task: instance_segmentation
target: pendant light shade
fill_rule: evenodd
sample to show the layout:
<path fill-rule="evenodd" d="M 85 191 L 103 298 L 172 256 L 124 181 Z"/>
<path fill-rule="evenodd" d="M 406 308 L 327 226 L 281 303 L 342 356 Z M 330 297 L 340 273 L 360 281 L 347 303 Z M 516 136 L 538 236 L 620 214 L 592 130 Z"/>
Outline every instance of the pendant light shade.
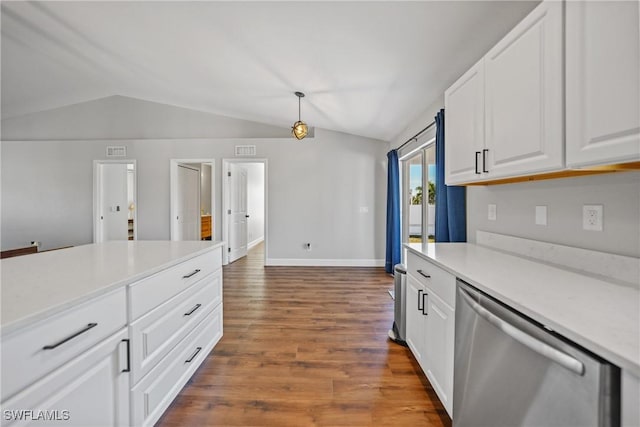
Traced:
<path fill-rule="evenodd" d="M 300 99 L 306 95 L 301 92 L 295 92 L 295 94 L 298 98 L 299 104 L 299 116 L 298 121 L 296 121 L 292 127 L 292 134 L 297 140 L 301 140 L 308 135 L 308 128 L 307 124 L 301 121 L 300 114 Z"/>

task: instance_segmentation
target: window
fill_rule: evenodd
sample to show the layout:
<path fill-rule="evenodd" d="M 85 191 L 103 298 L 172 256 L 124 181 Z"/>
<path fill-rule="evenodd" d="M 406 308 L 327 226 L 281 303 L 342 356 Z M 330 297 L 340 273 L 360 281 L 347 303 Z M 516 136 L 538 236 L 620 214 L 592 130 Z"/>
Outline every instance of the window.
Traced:
<path fill-rule="evenodd" d="M 435 181 L 436 177 L 435 168 L 435 140 L 432 139 L 402 159 L 402 173 L 403 177 L 402 184 L 403 191 L 402 204 L 402 219 L 403 241 L 415 243 L 434 242 L 435 228 Z"/>

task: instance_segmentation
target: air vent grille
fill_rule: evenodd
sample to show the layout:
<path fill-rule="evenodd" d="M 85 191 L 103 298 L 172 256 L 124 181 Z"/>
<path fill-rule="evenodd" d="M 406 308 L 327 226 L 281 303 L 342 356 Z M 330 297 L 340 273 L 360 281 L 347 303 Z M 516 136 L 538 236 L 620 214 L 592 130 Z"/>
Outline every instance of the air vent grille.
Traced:
<path fill-rule="evenodd" d="M 126 146 L 107 146 L 106 149 L 106 156 L 109 157 L 126 157 Z"/>
<path fill-rule="evenodd" d="M 255 156 L 256 154 L 256 146 L 254 145 L 237 145 L 239 146 L 235 146 L 235 156 Z"/>

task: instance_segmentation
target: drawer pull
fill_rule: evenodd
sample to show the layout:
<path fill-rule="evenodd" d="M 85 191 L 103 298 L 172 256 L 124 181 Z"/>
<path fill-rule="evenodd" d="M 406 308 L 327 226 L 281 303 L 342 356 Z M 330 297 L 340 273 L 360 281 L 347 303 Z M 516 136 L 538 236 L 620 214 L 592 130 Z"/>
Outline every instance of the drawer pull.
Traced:
<path fill-rule="evenodd" d="M 56 343 L 51 345 L 47 345 L 43 347 L 43 350 L 50 350 L 54 349 L 80 335 L 88 331 L 98 325 L 97 323 L 89 323 L 86 327 L 79 331 L 67 337 Z"/>
<path fill-rule="evenodd" d="M 425 272 L 422 271 L 424 270 L 417 270 L 418 273 L 422 276 L 426 278 L 431 278 L 431 276 L 430 275 L 425 273 Z"/>
<path fill-rule="evenodd" d="M 183 279 L 189 278 L 193 276 L 201 271 L 200 269 L 197 269 L 195 270 L 191 273 L 183 276 Z"/>
<path fill-rule="evenodd" d="M 197 347 L 196 351 L 192 354 L 190 358 L 185 361 L 185 363 L 189 363 L 193 361 L 193 360 L 198 354 L 202 349 L 202 347 Z"/>
<path fill-rule="evenodd" d="M 202 306 L 201 304 L 197 304 L 188 312 L 183 314 L 186 316 L 190 316 L 192 314 Z"/>

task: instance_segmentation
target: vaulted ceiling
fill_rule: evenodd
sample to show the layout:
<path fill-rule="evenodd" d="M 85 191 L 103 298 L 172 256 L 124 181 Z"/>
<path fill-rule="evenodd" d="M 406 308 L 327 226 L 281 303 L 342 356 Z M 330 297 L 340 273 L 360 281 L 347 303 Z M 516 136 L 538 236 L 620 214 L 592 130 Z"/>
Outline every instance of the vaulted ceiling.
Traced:
<path fill-rule="evenodd" d="M 302 99 L 302 118 L 310 125 L 390 141 L 441 95 L 445 89 L 534 7 L 537 2 L 518 1 L 332 2 L 325 1 L 253 2 L 184 1 L 152 2 L 62 2 L 2 2 L 1 56 L 2 119 L 114 95 L 134 97 L 279 126 L 290 126 L 298 117 L 298 103 L 293 91 L 304 91 L 307 96 Z"/>

